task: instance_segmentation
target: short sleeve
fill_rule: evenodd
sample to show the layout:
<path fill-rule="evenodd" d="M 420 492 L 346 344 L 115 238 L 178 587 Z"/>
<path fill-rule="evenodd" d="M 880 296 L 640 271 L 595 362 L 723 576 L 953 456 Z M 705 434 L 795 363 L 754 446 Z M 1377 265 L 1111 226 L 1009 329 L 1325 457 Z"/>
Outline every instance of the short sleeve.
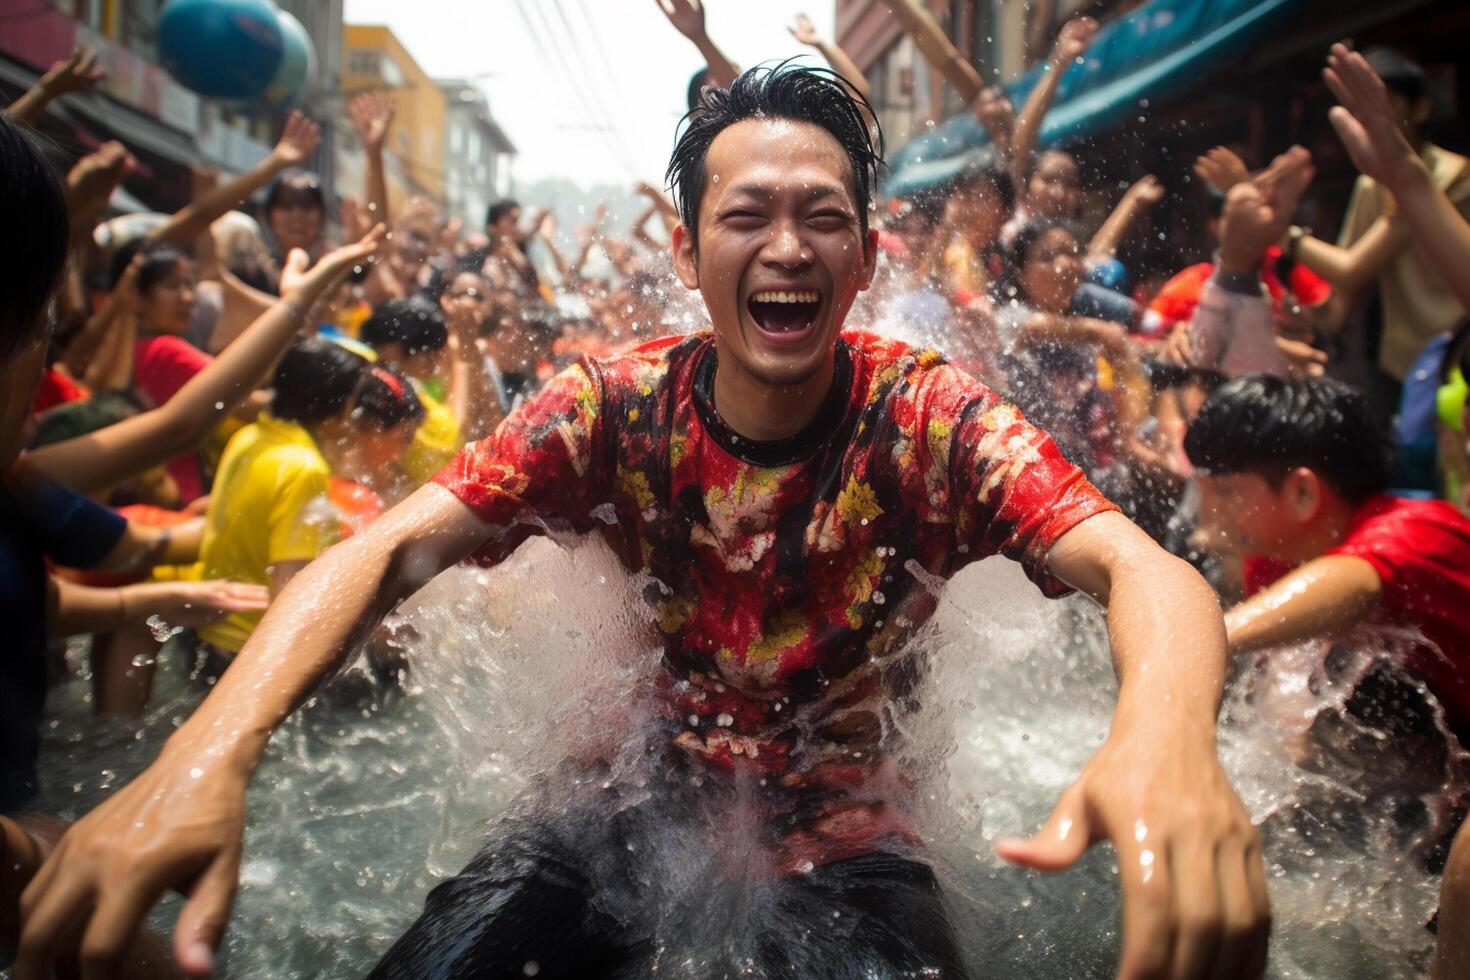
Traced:
<path fill-rule="evenodd" d="M 335 541 L 337 526 L 330 508 L 328 472 L 314 465 L 300 467 L 282 466 L 277 473 L 269 520 L 267 564 L 272 565 L 284 562 L 313 560 Z"/>
<path fill-rule="evenodd" d="M 1022 564 L 1027 574 L 1049 597 L 1065 594 L 1069 588 L 1046 572 L 1046 558 L 1057 540 L 1082 521 L 1097 514 L 1117 509 L 1062 455 L 1049 435 L 1025 421 L 1018 409 L 976 384 L 982 395 L 965 405 L 954 433 L 951 466 L 951 503 L 954 508 L 958 547 L 971 560 L 999 553 Z"/>
<path fill-rule="evenodd" d="M 144 394 L 154 407 L 162 406 L 177 393 L 186 383 L 212 363 L 212 358 L 177 336 L 156 336 L 139 342 L 135 350 L 134 386 Z"/>
<path fill-rule="evenodd" d="M 1411 616 L 1424 604 L 1458 606 L 1463 602 L 1464 588 L 1470 581 L 1466 568 L 1470 553 L 1470 531 L 1448 503 L 1392 503 L 1370 505 L 1382 511 L 1363 520 L 1342 542 L 1327 554 L 1356 556 L 1370 563 L 1382 581 L 1384 602 L 1392 611 Z"/>
<path fill-rule="evenodd" d="M 584 361 L 561 372 L 548 382 L 541 392 L 513 411 L 490 436 L 466 447 L 433 479 L 467 505 L 483 522 L 502 528 L 539 521 L 584 523 L 597 503 L 607 497 L 598 493 L 595 464 L 601 441 L 602 392 L 598 373 L 591 361 Z M 476 558 L 486 562 L 501 557 L 494 541 Z"/>
<path fill-rule="evenodd" d="M 43 551 L 50 560 L 62 566 L 85 569 L 98 565 L 117 544 L 127 529 L 128 521 L 115 511 L 91 500 L 77 491 L 49 479 L 41 479 L 32 484 L 27 484 L 22 504 L 36 527 Z"/>

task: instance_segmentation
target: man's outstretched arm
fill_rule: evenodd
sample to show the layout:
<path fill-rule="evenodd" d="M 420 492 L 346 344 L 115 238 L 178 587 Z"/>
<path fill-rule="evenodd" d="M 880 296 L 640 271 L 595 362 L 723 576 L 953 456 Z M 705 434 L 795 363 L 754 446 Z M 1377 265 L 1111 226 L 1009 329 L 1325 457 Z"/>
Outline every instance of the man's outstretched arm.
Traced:
<path fill-rule="evenodd" d="M 1184 562 L 1166 553 L 1125 517 L 1111 512 L 1091 517 L 1060 537 L 1046 560 L 1051 573 L 1105 604 L 1120 691 L 1108 738 L 1064 794 L 1043 830 L 1030 840 L 1002 842 L 997 849 L 1004 859 L 1041 870 L 1060 870 L 1073 864 L 1092 843 L 1109 838 L 1115 847 L 1124 891 L 1124 943 L 1119 978 L 1261 977 L 1264 971 L 1270 915 L 1258 835 L 1219 763 L 1214 734 L 1226 659 L 1226 636 L 1217 599 L 1203 579 Z"/>
<path fill-rule="evenodd" d="M 190 897 L 175 927 L 174 955 L 189 976 L 208 976 L 237 885 L 244 824 L 245 788 L 274 729 L 329 676 L 392 607 L 484 541 L 492 530 L 447 490 L 432 484 L 422 488 L 362 532 L 331 549 L 297 575 L 275 601 L 238 657 L 194 715 L 170 738 L 157 760 L 131 783 L 71 827 L 22 897 L 23 928 L 13 974 L 16 980 L 47 978 L 58 955 L 79 947 L 84 973 L 111 976 L 146 914 L 168 888 L 178 888 Z"/>

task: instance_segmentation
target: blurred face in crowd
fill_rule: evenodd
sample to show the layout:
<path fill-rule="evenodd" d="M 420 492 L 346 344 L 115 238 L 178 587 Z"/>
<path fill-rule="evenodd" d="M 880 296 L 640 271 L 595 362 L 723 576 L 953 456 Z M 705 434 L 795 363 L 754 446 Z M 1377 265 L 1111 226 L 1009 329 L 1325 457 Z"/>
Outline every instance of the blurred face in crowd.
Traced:
<path fill-rule="evenodd" d="M 521 217 L 521 211 L 520 207 L 514 207 L 499 217 L 487 230 L 491 238 L 497 241 L 516 238 L 518 230 Z"/>
<path fill-rule="evenodd" d="M 698 214 L 698 249 L 684 227 L 676 228 L 673 241 L 678 274 L 685 287 L 699 290 L 709 311 L 724 371 L 727 360 L 761 384 L 794 386 L 816 375 L 832 357 L 836 336 L 858 292 L 870 285 L 875 267 L 877 232 L 861 233 L 851 163 L 835 137 L 817 125 L 780 119 L 752 119 L 733 124 L 715 138 L 705 159 L 706 186 Z"/>
<path fill-rule="evenodd" d="M 266 216 L 269 228 L 284 253 L 293 248 L 301 248 L 309 251 L 318 241 L 322 233 L 324 222 L 324 214 L 315 196 L 304 191 L 287 188 L 279 192 Z"/>
<path fill-rule="evenodd" d="M 378 353 L 383 362 L 410 378 L 420 381 L 436 378 L 448 379 L 450 353 L 447 346 L 433 350 L 425 349 L 416 351 L 410 356 L 401 344 L 385 344 L 378 348 Z"/>
<path fill-rule="evenodd" d="M 180 258 L 162 278 L 144 291 L 142 297 L 141 323 L 146 330 L 162 334 L 183 335 L 188 329 L 197 299 L 195 276 L 190 261 Z"/>
<path fill-rule="evenodd" d="M 1070 308 L 1073 296 L 1080 284 L 1083 270 L 1079 246 L 1072 234 L 1063 228 L 1053 228 L 1040 235 L 1033 244 L 1019 273 L 1020 283 L 1035 308 L 1048 313 L 1065 314 Z"/>
<path fill-rule="evenodd" d="M 371 486 L 381 486 L 385 474 L 393 472 L 412 443 L 417 427 L 417 422 L 406 421 L 386 429 L 354 418 L 355 407 L 349 407 L 342 415 L 319 424 L 312 434 L 333 475 Z"/>
<path fill-rule="evenodd" d="M 49 331 L 45 331 L 27 346 L 23 347 L 0 365 L 0 470 L 6 469 L 17 459 L 29 436 L 28 429 L 32 418 L 31 405 L 45 366 L 45 356 L 49 340 Z"/>
<path fill-rule="evenodd" d="M 459 272 L 451 279 L 440 300 L 441 307 L 452 333 L 467 334 L 476 330 L 490 313 L 492 308 L 487 282 L 478 274 L 471 272 Z"/>
<path fill-rule="evenodd" d="M 1039 216 L 1060 220 L 1073 219 L 1081 207 L 1081 193 L 1080 176 L 1076 160 L 1069 154 L 1058 151 L 1046 151 L 1040 158 L 1028 182 L 1028 194 L 1033 212 Z"/>
<path fill-rule="evenodd" d="M 1287 473 L 1277 486 L 1261 473 L 1213 474 L 1197 470 L 1195 478 L 1201 492 L 1201 523 L 1217 529 L 1224 534 L 1233 550 L 1292 562 L 1308 560 L 1315 555 L 1298 553 L 1304 539 L 1303 532 L 1321 510 L 1324 486 L 1314 472 L 1306 468 L 1297 468 Z"/>
<path fill-rule="evenodd" d="M 1009 218 L 999 194 L 988 180 L 974 180 L 957 189 L 946 205 L 945 223 L 958 230 L 976 249 L 982 249 L 998 239 L 1001 229 Z"/>

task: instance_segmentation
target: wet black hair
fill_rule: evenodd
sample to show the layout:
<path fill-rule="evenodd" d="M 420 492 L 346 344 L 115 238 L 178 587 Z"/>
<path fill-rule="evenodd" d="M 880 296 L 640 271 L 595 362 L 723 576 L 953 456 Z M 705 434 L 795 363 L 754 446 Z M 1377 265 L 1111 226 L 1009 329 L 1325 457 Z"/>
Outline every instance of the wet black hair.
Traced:
<path fill-rule="evenodd" d="M 138 236 L 119 247 L 113 256 L 109 273 L 110 288 L 115 288 L 136 255 L 142 254 L 143 258 L 140 266 L 137 285 L 139 294 L 144 295 L 171 273 L 179 262 L 191 258 L 188 254 L 176 246 L 166 243 L 152 243 Z"/>
<path fill-rule="evenodd" d="M 0 364 L 43 335 L 50 326 L 47 310 L 60 284 L 69 252 L 69 213 L 60 177 L 48 156 L 45 141 L 28 127 L 0 111 L 0 171 L 5 177 L 3 232 L 0 236 Z"/>
<path fill-rule="evenodd" d="M 1221 474 L 1257 473 L 1277 488 L 1292 469 L 1307 466 L 1348 502 L 1356 505 L 1389 487 L 1394 459 L 1387 429 L 1363 392 L 1332 378 L 1285 379 L 1263 374 L 1235 378 L 1210 394 L 1186 434 L 1184 448 L 1194 467 Z"/>
<path fill-rule="evenodd" d="M 496 224 L 502 217 L 521 206 L 516 200 L 505 198 L 493 202 L 487 209 L 485 225 L 490 227 Z"/>
<path fill-rule="evenodd" d="M 1211 392 L 1226 382 L 1226 376 L 1219 372 L 1210 369 L 1188 366 L 1167 361 L 1150 358 L 1141 362 L 1152 391 L 1157 393 L 1176 388 L 1200 387 L 1207 392 Z"/>
<path fill-rule="evenodd" d="M 1364 58 L 1389 89 L 1413 103 L 1429 95 L 1429 85 L 1427 77 L 1420 65 L 1400 51 L 1391 47 L 1375 46 L 1363 52 Z"/>
<path fill-rule="evenodd" d="M 270 412 L 278 418 L 308 426 L 342 414 L 352 400 L 364 373 L 370 366 L 367 360 L 338 344 L 316 337 L 297 339 L 287 350 L 278 364 L 272 384 L 274 392 Z"/>
<path fill-rule="evenodd" d="M 420 298 L 404 300 L 390 300 L 379 306 L 363 324 L 359 332 L 359 339 L 375 348 L 396 343 L 402 347 L 406 356 L 412 356 L 423 351 L 434 351 L 444 348 L 448 342 L 448 332 L 442 311 L 438 306 Z"/>
<path fill-rule="evenodd" d="M 986 166 L 968 168 L 962 172 L 955 186 L 956 192 L 973 187 L 987 190 L 999 200 L 1005 213 L 1015 210 L 1016 192 L 1014 181 L 1009 171 L 993 163 Z"/>
<path fill-rule="evenodd" d="M 883 162 L 883 139 L 880 127 L 870 131 L 871 106 L 844 78 L 831 70 L 794 65 L 790 59 L 772 66 L 757 66 L 741 74 L 728 89 L 704 87 L 696 105 L 685 115 L 666 174 L 666 181 L 674 195 L 682 221 L 697 248 L 697 219 L 707 180 L 705 164 L 708 151 L 717 136 L 731 125 L 750 119 L 782 119 L 810 123 L 825 129 L 840 144 L 852 165 L 855 201 L 861 231 L 866 235 L 871 197 Z"/>
<path fill-rule="evenodd" d="M 272 181 L 268 187 L 261 212 L 266 215 L 279 205 L 280 197 L 289 192 L 296 192 L 310 197 L 318 209 L 325 213 L 327 209 L 327 200 L 319 178 L 311 172 L 298 168 L 292 168 L 283 172 Z"/>
<path fill-rule="evenodd" d="M 386 367 L 370 366 L 364 373 L 355 399 L 352 414 L 355 423 L 365 422 L 380 430 L 386 430 L 407 422 L 417 424 L 422 421 L 425 411 L 409 380 L 401 374 Z"/>

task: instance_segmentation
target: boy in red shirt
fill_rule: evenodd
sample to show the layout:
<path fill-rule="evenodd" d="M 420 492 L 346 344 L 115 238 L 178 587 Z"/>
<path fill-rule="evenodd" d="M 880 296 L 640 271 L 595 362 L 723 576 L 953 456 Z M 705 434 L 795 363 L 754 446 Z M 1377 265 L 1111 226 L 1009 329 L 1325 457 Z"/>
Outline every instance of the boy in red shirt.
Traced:
<path fill-rule="evenodd" d="M 1247 584 L 1259 589 L 1225 616 L 1231 651 L 1241 652 L 1339 634 L 1370 618 L 1418 628 L 1428 642 L 1409 654 L 1405 666 L 1437 696 L 1451 728 L 1466 742 L 1470 727 L 1470 521 L 1447 502 L 1399 499 L 1386 495 L 1391 463 L 1389 443 L 1363 393 L 1328 378 L 1292 380 L 1253 374 L 1227 383 L 1209 397 L 1186 435 L 1185 445 L 1203 493 L 1202 508 L 1219 516 L 1247 556 Z M 1270 562 L 1291 570 L 1267 585 L 1258 570 Z"/>

